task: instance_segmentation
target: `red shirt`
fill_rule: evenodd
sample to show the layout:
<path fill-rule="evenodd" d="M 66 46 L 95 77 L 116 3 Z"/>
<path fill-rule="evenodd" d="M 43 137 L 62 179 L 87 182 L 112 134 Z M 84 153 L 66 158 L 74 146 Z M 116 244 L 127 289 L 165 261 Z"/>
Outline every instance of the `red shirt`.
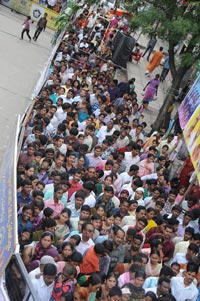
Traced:
<path fill-rule="evenodd" d="M 78 183 L 73 183 L 73 179 L 71 179 L 70 181 L 69 179 L 69 184 L 70 182 L 71 186 L 68 190 L 68 200 L 69 202 L 70 198 L 74 192 L 75 192 L 82 189 L 82 184 Z"/>

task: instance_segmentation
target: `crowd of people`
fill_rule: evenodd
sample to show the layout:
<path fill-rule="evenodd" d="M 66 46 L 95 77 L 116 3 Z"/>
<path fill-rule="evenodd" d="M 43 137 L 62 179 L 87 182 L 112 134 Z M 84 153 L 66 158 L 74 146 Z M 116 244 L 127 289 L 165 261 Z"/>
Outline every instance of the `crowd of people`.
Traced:
<path fill-rule="evenodd" d="M 118 22 L 107 28 L 106 22 L 84 9 L 77 18 L 71 29 L 66 31 L 49 71 L 49 75 L 40 94 L 34 101 L 34 107 L 27 124 L 24 140 L 17 167 L 17 188 L 18 232 L 21 256 L 39 300 L 55 301 L 126 301 L 130 300 L 151 301 L 196 301 L 198 297 L 199 277 L 200 216 L 199 199 L 199 188 L 183 136 L 180 128 L 166 135 L 167 129 L 163 127 L 149 137 L 146 132 L 147 125 L 142 114 L 143 107 L 139 104 L 135 88 L 137 82 L 134 78 L 126 82 L 119 82 L 115 77 L 115 67 L 110 60 L 112 55 L 112 42 L 118 30 L 127 31 L 127 24 Z"/>

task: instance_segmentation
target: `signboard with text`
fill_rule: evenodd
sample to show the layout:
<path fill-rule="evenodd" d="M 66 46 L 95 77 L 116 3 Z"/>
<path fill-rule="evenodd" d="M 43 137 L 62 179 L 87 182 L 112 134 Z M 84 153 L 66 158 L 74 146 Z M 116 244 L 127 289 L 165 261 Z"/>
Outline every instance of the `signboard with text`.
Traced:
<path fill-rule="evenodd" d="M 2 163 L 0 170 L 0 230 L 0 276 L 2 275 L 14 251 L 17 242 L 16 231 L 17 224 L 16 221 L 16 188 L 14 184 L 15 183 L 14 179 L 15 175 L 14 156 L 14 141 L 7 149 L 4 156 L 1 161 Z"/>
<path fill-rule="evenodd" d="M 183 130 L 183 132 L 187 147 L 199 182 L 200 184 L 200 74 L 192 86 L 182 102 L 178 110 L 179 114 L 180 125 Z"/>

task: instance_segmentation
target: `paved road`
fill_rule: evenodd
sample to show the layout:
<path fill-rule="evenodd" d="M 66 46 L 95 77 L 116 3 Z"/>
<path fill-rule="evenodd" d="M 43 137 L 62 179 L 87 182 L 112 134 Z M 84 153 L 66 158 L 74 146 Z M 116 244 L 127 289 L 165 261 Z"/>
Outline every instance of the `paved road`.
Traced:
<path fill-rule="evenodd" d="M 10 138 L 15 132 L 16 116 L 23 113 L 31 100 L 30 99 L 33 89 L 39 77 L 40 73 L 43 69 L 51 51 L 51 46 L 50 42 L 52 37 L 53 32 L 49 30 L 42 32 L 40 37 L 38 38 L 38 42 L 28 42 L 28 38 L 24 36 L 24 40 L 20 40 L 19 38 L 22 28 L 22 24 L 25 18 L 24 16 L 11 11 L 7 8 L 1 5 L 0 6 L 0 142 L 0 159 L 8 144 Z M 31 24 L 31 36 L 33 35 L 35 28 L 35 24 Z"/>
<path fill-rule="evenodd" d="M 119 82 L 129 80 L 134 77 L 136 79 L 135 83 L 136 87 L 135 92 L 136 90 L 139 105 L 141 105 L 143 96 L 142 95 L 143 88 L 145 87 L 149 80 L 149 79 L 145 74 L 145 68 L 148 63 L 146 58 L 142 58 L 138 64 L 134 61 L 135 62 L 127 62 L 127 70 L 118 69 L 115 76 Z M 143 110 L 144 119 L 141 121 L 145 121 L 147 124 L 146 130 L 148 133 L 151 129 L 151 126 L 156 119 L 159 112 L 160 107 L 161 107 L 171 85 L 171 74 L 169 73 L 165 81 L 159 85 L 158 92 L 157 100 L 150 103 L 148 109 Z M 134 36 L 139 43 L 142 51 L 144 50 L 148 42 L 148 37 L 141 34 L 138 31 L 135 36 Z M 163 41 L 159 39 L 154 50 L 158 50 L 160 46 L 164 46 L 164 52 L 166 55 L 168 47 L 167 43 Z M 162 70 L 162 66 L 155 69 L 152 75 L 153 78 L 157 73 L 161 74 Z M 174 109 L 172 113 L 172 119 L 176 113 L 179 104 L 175 102 L 174 105 Z M 137 39 L 139 35 L 139 39 Z"/>

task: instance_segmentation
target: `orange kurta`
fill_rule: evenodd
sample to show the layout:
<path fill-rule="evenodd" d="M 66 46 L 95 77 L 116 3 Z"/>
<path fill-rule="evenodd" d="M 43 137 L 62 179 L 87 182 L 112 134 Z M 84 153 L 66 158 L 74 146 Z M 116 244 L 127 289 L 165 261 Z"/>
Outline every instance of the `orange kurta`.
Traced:
<path fill-rule="evenodd" d="M 94 272 L 98 272 L 100 271 L 99 266 L 99 259 L 94 250 L 94 246 L 93 246 L 91 247 L 90 247 L 85 256 L 81 265 L 80 263 L 80 273 L 83 274 L 89 274 Z"/>
<path fill-rule="evenodd" d="M 149 64 L 146 68 L 146 70 L 147 70 L 151 73 L 155 68 L 159 66 L 163 57 L 163 53 L 160 51 L 155 51 L 155 52 L 152 57 Z"/>

